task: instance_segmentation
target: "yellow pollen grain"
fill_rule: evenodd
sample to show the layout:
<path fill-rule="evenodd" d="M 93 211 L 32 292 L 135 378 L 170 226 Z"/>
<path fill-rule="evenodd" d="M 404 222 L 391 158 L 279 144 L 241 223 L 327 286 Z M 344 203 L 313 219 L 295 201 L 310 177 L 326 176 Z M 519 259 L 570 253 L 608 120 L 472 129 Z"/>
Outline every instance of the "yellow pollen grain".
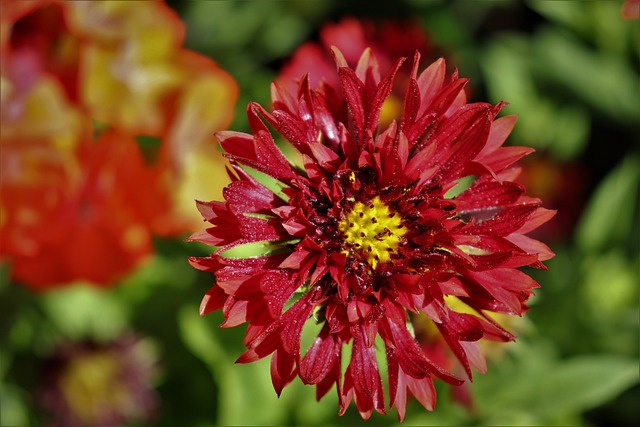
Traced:
<path fill-rule="evenodd" d="M 350 211 L 339 224 L 339 229 L 343 234 L 345 242 L 354 250 L 360 253 L 375 270 L 379 263 L 384 263 L 390 260 L 392 254 L 396 253 L 400 240 L 408 230 L 402 224 L 402 218 L 398 213 L 392 212 L 387 205 L 376 196 L 367 204 L 360 202 L 356 202 Z"/>

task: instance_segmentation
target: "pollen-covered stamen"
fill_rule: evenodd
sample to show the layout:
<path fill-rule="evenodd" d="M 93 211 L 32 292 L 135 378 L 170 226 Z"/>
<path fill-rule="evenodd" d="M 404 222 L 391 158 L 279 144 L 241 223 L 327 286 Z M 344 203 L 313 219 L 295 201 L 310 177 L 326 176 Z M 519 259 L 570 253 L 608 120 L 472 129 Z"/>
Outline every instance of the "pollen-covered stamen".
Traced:
<path fill-rule="evenodd" d="M 401 239 L 408 230 L 402 223 L 402 217 L 396 212 L 392 212 L 389 207 L 376 196 L 367 204 L 357 201 L 339 224 L 339 230 L 343 233 L 345 242 L 354 250 L 360 253 L 372 267 L 376 269 L 379 263 L 389 262 L 392 254 L 396 252 Z"/>

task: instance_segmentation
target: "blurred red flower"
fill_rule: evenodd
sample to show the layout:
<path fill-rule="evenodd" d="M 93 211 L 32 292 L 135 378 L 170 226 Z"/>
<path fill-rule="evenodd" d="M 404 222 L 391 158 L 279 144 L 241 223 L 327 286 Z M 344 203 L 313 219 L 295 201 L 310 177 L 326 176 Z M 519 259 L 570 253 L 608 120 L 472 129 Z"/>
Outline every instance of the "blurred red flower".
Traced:
<path fill-rule="evenodd" d="M 438 60 L 418 75 L 420 54 L 415 53 L 399 118 L 384 125 L 379 117 L 404 59 L 397 60 L 386 75 L 382 73 L 374 52 L 367 48 L 353 70 L 338 49 L 334 50 L 339 88 L 325 82 L 313 89 L 308 77 L 303 77 L 295 94 L 275 84 L 272 89 L 272 112 L 252 102 L 247 109 L 252 135 L 229 131 L 217 133 L 235 174 L 232 182 L 224 191 L 225 201 L 198 202 L 199 210 L 212 227 L 194 234 L 190 239 L 219 247 L 210 257 L 190 258 L 193 267 L 215 273 L 216 283 L 202 300 L 201 315 L 222 308 L 226 328 L 249 322 L 245 339 L 248 350 L 237 360 L 244 364 L 272 354 L 271 375 L 277 394 L 298 375 L 305 384 L 316 384 L 319 399 L 336 383 L 342 415 L 353 400 L 363 418 L 386 410 L 376 351 L 378 338 L 385 345 L 390 403 L 404 419 L 407 396 L 414 395 L 429 411 L 435 407 L 433 375 L 457 386 L 463 382 L 430 359 L 412 335 L 414 316 L 433 325 L 464 368 L 464 376 L 472 378 L 471 367 L 483 373 L 486 367 L 478 340 L 510 341 L 514 338 L 492 318 L 491 313 L 522 315 L 536 282 L 516 268 L 526 266 L 545 268 L 541 262 L 554 256 L 547 246 L 526 236 L 554 214 L 541 207 L 540 200 L 526 196 L 524 187 L 514 182 L 519 170 L 511 165 L 533 150 L 522 147 L 501 147 L 516 121 L 514 116 L 495 119 L 503 104 L 467 103 L 463 88 L 468 80 L 446 75 L 445 60 Z M 264 121 L 286 139 L 300 155 L 299 163 L 292 162 L 281 153 Z M 301 351 L 303 328 L 314 330 L 311 323 L 317 324 L 311 346 L 304 355 Z M 242 167 L 252 168 L 270 178 L 259 181 Z M 468 307 L 460 312 L 450 302 L 454 296 Z M 351 355 L 345 371 L 341 366 L 343 351 Z"/>
<path fill-rule="evenodd" d="M 621 7 L 620 13 L 623 18 L 629 20 L 640 19 L 640 0 L 625 0 Z"/>
<path fill-rule="evenodd" d="M 365 49 L 370 48 L 377 59 L 380 72 L 383 75 L 390 73 L 396 59 L 400 57 L 410 57 L 417 51 L 424 57 L 430 58 L 433 54 L 433 49 L 424 29 L 417 21 L 411 19 L 374 21 L 346 17 L 336 23 L 327 23 L 320 30 L 320 42 L 309 41 L 300 46 L 283 66 L 276 80 L 280 86 L 292 93 L 296 93 L 298 85 L 303 76 L 307 75 L 312 89 L 316 89 L 322 80 L 334 87 L 339 87 L 339 82 L 331 51 L 332 47 L 338 48 L 351 68 L 355 69 L 361 54 Z M 408 70 L 400 69 L 394 80 L 394 85 L 381 110 L 380 117 L 381 125 L 387 125 L 401 114 L 403 92 L 408 83 L 409 75 Z"/>
<path fill-rule="evenodd" d="M 277 82 L 292 93 L 296 92 L 298 83 L 304 75 L 308 74 L 311 87 L 316 89 L 321 80 L 325 80 L 329 84 L 335 87 L 339 84 L 335 70 L 335 66 L 331 53 L 331 47 L 334 46 L 340 50 L 349 66 L 355 68 L 362 52 L 369 47 L 378 60 L 381 74 L 389 73 L 397 57 L 411 57 L 416 50 L 424 57 L 432 56 L 432 48 L 424 30 L 418 22 L 411 20 L 385 20 L 377 22 L 347 17 L 336 23 L 325 24 L 320 30 L 320 42 L 308 42 L 296 49 L 289 61 L 283 66 L 277 78 Z"/>
<path fill-rule="evenodd" d="M 516 181 L 526 187 L 531 195 L 545 200 L 545 204 L 552 209 L 557 210 L 558 214 L 550 221 L 546 223 L 532 233 L 535 237 L 546 241 L 559 242 L 565 241 L 571 237 L 584 207 L 586 186 L 588 178 L 586 168 L 578 162 L 561 161 L 543 153 L 537 153 L 528 157 L 521 163 L 522 171 Z"/>

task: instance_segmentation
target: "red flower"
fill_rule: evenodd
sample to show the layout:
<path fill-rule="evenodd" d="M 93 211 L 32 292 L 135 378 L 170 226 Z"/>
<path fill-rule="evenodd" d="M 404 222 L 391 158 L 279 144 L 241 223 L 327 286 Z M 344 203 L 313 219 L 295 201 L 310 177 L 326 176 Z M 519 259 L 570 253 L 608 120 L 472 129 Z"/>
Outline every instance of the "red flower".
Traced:
<path fill-rule="evenodd" d="M 369 21 L 346 17 L 339 22 L 325 24 L 320 31 L 320 43 L 308 42 L 299 47 L 293 54 L 291 58 L 284 66 L 276 81 L 290 91 L 295 92 L 297 83 L 305 74 L 309 74 L 310 86 L 315 89 L 321 80 L 325 80 L 334 87 L 339 84 L 331 54 L 331 47 L 335 46 L 340 50 L 349 66 L 355 67 L 361 54 L 369 46 L 377 58 L 382 74 L 387 74 L 391 69 L 396 59 L 402 56 L 409 56 L 418 50 L 422 56 L 430 54 L 431 48 L 424 31 L 418 23 L 410 20 L 384 21 L 376 23 Z"/>
<path fill-rule="evenodd" d="M 623 19 L 629 20 L 640 19 L 640 0 L 625 0 L 621 8 L 620 13 Z"/>
<path fill-rule="evenodd" d="M 521 315 L 528 309 L 526 303 L 537 283 L 516 268 L 524 266 L 544 268 L 541 262 L 554 256 L 545 245 L 525 235 L 554 215 L 537 200 L 524 195 L 525 188 L 513 181 L 519 171 L 511 165 L 532 150 L 521 147 L 501 147 L 516 119 L 512 116 L 494 120 L 503 104 L 466 103 L 463 88 L 466 82 L 455 74 L 445 79 L 445 62 L 439 59 L 418 76 L 419 53 L 415 55 L 400 119 L 383 128 L 379 124 L 379 114 L 403 60 L 398 60 L 388 75 L 381 77 L 375 56 L 366 49 L 355 70 L 348 67 L 339 49 L 334 51 L 341 88 L 322 84 L 314 91 L 305 77 L 295 96 L 275 85 L 272 90 L 273 112 L 253 103 L 247 109 L 252 135 L 230 131 L 217 134 L 233 169 L 233 181 L 224 191 L 225 201 L 198 202 L 198 209 L 213 226 L 193 235 L 191 239 L 220 247 L 211 256 L 189 259 L 194 267 L 215 273 L 216 283 L 202 300 L 201 315 L 222 308 L 227 328 L 249 322 L 245 339 L 248 350 L 237 360 L 244 364 L 272 354 L 271 373 L 277 394 L 298 375 L 305 384 L 316 384 L 319 399 L 336 383 L 342 415 L 353 399 L 363 419 L 386 410 L 376 351 L 385 347 L 390 404 L 403 420 L 408 393 L 414 396 L 430 411 L 435 406 L 433 375 L 455 385 L 463 382 L 430 360 L 414 338 L 411 323 L 416 315 L 434 324 L 471 379 L 471 367 L 484 372 L 483 358 L 477 343 L 481 338 L 508 342 L 514 337 L 489 317 L 489 312 Z M 301 164 L 292 164 L 280 151 L 264 121 L 286 138 L 301 155 Z M 301 332 L 315 322 L 320 330 L 306 353 L 301 350 Z M 444 297 L 455 296 L 475 313 L 457 312 Z M 256 170 L 271 178 L 260 181 L 249 170 Z M 343 350 L 350 355 L 346 371 L 342 369 Z"/>

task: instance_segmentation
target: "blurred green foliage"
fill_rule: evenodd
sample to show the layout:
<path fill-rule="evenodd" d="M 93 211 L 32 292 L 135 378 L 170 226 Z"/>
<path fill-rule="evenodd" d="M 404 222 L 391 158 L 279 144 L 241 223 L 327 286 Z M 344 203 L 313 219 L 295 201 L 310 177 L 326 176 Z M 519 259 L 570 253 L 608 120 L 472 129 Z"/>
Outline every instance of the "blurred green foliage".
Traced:
<path fill-rule="evenodd" d="M 187 47 L 209 55 L 236 78 L 241 90 L 232 129 L 247 130 L 245 107 L 250 100 L 269 105 L 269 85 L 283 61 L 305 40 L 316 37 L 322 23 L 351 13 L 360 17 L 414 16 L 422 20 L 437 50 L 455 63 L 462 75 L 472 77 L 473 100 L 510 101 L 503 113 L 520 115 L 510 143 L 531 146 L 559 161 L 573 161 L 586 169 L 584 208 L 573 233 L 552 243 L 557 256 L 548 262 L 549 271 L 533 273 L 542 286 L 532 304 L 528 325 L 500 358 L 490 364 L 487 375 L 477 375 L 472 387 L 477 409 L 472 413 L 452 402 L 446 387 L 438 383 L 438 405 L 434 414 L 411 402 L 404 425 L 633 425 L 640 420 L 638 374 L 638 306 L 640 275 L 640 79 L 640 23 L 621 20 L 618 1 L 460 1 L 346 2 L 313 0 L 239 1 L 171 2 L 187 24 Z M 198 304 L 213 278 L 188 266 L 187 256 L 205 253 L 199 245 L 157 240 L 157 256 L 117 286 L 106 291 L 79 284 L 37 296 L 9 281 L 5 270 L 0 284 L 0 397 L 2 425 L 40 425 L 44 421 L 35 404 L 41 362 L 61 340 L 89 338 L 107 339 L 132 329 L 150 342 L 162 367 L 156 383 L 163 403 L 151 426 L 256 425 L 365 425 L 352 408 L 340 418 L 334 392 L 316 404 L 314 390 L 296 381 L 277 398 L 270 383 L 268 361 L 245 365 L 233 364 L 242 351 L 243 328 L 217 329 L 222 320 L 219 312 L 204 318 L 197 317 Z M 395 425 L 396 415 L 373 415 L 370 425 Z"/>

